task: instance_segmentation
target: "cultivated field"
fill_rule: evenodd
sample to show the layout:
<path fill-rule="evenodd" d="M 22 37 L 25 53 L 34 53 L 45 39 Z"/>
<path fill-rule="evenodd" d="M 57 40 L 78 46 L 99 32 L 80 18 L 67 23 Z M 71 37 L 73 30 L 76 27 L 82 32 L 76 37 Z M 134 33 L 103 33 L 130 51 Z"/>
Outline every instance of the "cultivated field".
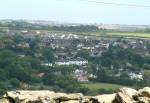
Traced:
<path fill-rule="evenodd" d="M 115 32 L 117 33 L 107 33 L 108 36 L 112 36 L 125 37 L 129 37 L 133 38 L 131 37 L 136 38 L 134 37 L 141 38 L 150 38 L 150 33 L 127 33 L 123 32 L 121 33 L 117 32 L 119 33 Z"/>

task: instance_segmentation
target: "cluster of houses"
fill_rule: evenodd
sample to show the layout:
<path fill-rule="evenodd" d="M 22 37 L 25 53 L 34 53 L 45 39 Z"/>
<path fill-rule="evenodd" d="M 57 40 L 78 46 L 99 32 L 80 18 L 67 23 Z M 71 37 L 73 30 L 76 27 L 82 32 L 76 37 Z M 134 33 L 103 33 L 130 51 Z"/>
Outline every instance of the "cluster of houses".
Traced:
<path fill-rule="evenodd" d="M 64 56 L 59 56 L 59 53 L 55 53 L 58 54 L 58 58 L 60 61 L 55 62 L 55 65 L 74 65 L 83 66 L 89 63 L 88 62 L 88 61 L 84 59 L 76 60 L 72 60 L 72 57 L 70 58 L 69 59 L 70 55 L 68 54 L 72 54 L 76 55 L 80 49 L 81 50 L 84 49 L 89 51 L 90 55 L 90 56 L 95 57 L 101 56 L 102 53 L 108 49 L 109 49 L 110 46 L 119 46 L 126 49 L 127 48 L 132 48 L 136 50 L 137 50 L 138 53 L 143 56 L 148 55 L 149 55 L 148 48 L 146 44 L 150 41 L 149 40 L 145 40 L 127 39 L 109 38 L 84 36 L 69 34 L 69 36 L 66 34 L 61 34 L 63 35 L 57 34 L 47 34 L 47 36 L 45 37 L 43 37 L 43 44 L 44 46 L 56 49 L 58 49 L 64 53 L 60 53 Z M 89 75 L 87 74 L 85 73 L 87 72 L 80 69 L 77 69 L 74 73 L 74 78 L 75 78 L 79 81 L 86 82 L 88 81 Z M 130 73 L 129 75 L 132 81 L 133 80 L 143 80 L 143 76 L 141 72 L 141 74 Z M 92 76 L 92 78 L 96 78 L 95 74 L 94 77 L 91 73 L 90 76 Z M 68 49 L 69 47 L 69 51 L 67 53 L 65 50 Z M 65 52 L 63 52 L 64 50 Z M 53 65 L 52 63 L 51 65 Z M 68 53 L 69 52 L 71 53 Z"/>
<path fill-rule="evenodd" d="M 78 65 L 79 66 L 88 64 L 88 61 L 86 60 L 70 60 L 68 61 L 60 61 L 55 63 L 55 64 L 60 66 L 61 65 Z"/>
<path fill-rule="evenodd" d="M 53 63 L 42 63 L 42 65 L 48 66 L 52 66 L 56 65 L 60 66 L 67 65 L 75 65 L 83 67 L 89 63 L 89 61 L 84 58 L 79 57 L 77 58 L 76 56 L 79 51 L 83 49 L 88 51 L 91 57 L 99 57 L 104 52 L 111 46 L 119 46 L 123 48 L 132 48 L 136 50 L 137 52 L 138 53 L 143 56 L 148 55 L 150 55 L 149 52 L 147 44 L 148 42 L 149 44 L 150 40 L 142 39 L 139 40 L 135 39 L 125 39 L 113 38 L 109 38 L 93 36 L 87 36 L 74 34 L 62 33 L 55 33 L 44 31 L 35 31 L 21 30 L 19 31 L 9 31 L 9 34 L 11 32 L 15 34 L 16 33 L 20 33 L 26 38 L 31 38 L 35 36 L 40 35 L 41 39 L 41 43 L 39 44 L 41 47 L 45 47 L 55 49 L 56 51 L 55 56 L 57 57 L 57 61 L 56 61 Z M 76 72 L 75 70 L 74 77 L 78 79 L 76 80 L 83 81 L 88 81 L 88 77 L 86 73 L 81 70 L 77 70 Z M 141 80 L 143 79 L 142 74 L 140 74 L 130 73 L 131 80 L 132 79 L 136 79 Z M 17 45 L 18 47 L 25 48 L 29 48 L 29 44 L 27 41 L 26 43 L 22 43 Z M 24 54 L 20 53 L 18 53 L 18 56 L 22 57 L 26 56 Z M 0 41 L 0 47 L 3 47 L 3 45 Z"/>
<path fill-rule="evenodd" d="M 79 81 L 82 82 L 88 82 L 89 81 L 88 78 L 87 72 L 83 70 L 78 69 L 74 71 L 74 73 L 73 77 Z"/>
<path fill-rule="evenodd" d="M 43 63 L 42 65 L 48 66 L 52 66 L 57 65 L 59 66 L 64 65 L 68 65 L 66 66 L 72 65 L 83 66 L 87 64 L 88 64 L 88 60 L 86 60 L 82 58 L 76 58 L 78 59 L 67 60 L 63 60 L 57 61 L 54 63 Z"/>
<path fill-rule="evenodd" d="M 138 81 L 143 80 L 143 76 L 142 73 L 136 74 L 137 73 L 132 73 L 132 71 L 129 75 L 132 81 L 133 80 L 140 80 Z"/>
<path fill-rule="evenodd" d="M 137 50 L 138 53 L 142 55 L 149 55 L 148 48 L 146 44 L 150 41 L 148 40 L 144 40 L 128 39 L 110 38 L 101 37 L 93 36 L 87 36 L 72 34 L 61 34 L 51 33 L 47 33 L 47 34 L 42 36 L 42 41 L 41 46 L 50 47 L 50 48 L 62 50 L 62 51 L 68 49 L 72 52 L 77 52 L 82 49 L 85 49 L 89 51 L 91 56 L 100 56 L 102 52 L 106 51 L 111 46 L 119 46 L 123 48 L 132 48 L 136 50 Z"/>
<path fill-rule="evenodd" d="M 86 49 L 90 51 L 92 56 L 100 56 L 102 52 L 106 50 L 111 46 L 120 46 L 124 48 L 130 48 L 137 49 L 138 53 L 142 55 L 149 55 L 148 51 L 147 53 L 147 49 L 148 49 L 146 45 L 150 40 L 146 39 L 145 40 L 139 39 L 141 40 L 135 39 L 127 39 L 111 38 L 101 37 L 89 35 L 89 36 L 80 35 L 73 33 L 60 33 L 52 32 L 41 30 L 29 30 L 25 29 L 21 30 L 9 30 L 9 28 L 1 28 L 1 29 L 9 34 L 9 35 L 20 34 L 26 38 L 31 38 L 31 39 L 37 36 L 41 37 L 42 41 L 40 44 L 40 46 L 51 47 L 49 48 L 58 49 L 64 50 L 70 48 L 68 49 L 72 49 L 74 52 L 82 49 Z M 25 47 L 29 47 L 28 43 L 23 43 L 25 44 L 18 44 L 18 46 Z M 0 46 L 3 46 L 1 43 Z"/>

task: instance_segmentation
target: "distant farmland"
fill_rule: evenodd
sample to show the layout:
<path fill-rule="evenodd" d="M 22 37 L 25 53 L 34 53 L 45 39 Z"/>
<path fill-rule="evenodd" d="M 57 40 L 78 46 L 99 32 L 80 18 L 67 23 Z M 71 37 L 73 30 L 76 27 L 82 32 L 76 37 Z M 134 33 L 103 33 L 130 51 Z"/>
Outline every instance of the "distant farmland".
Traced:
<path fill-rule="evenodd" d="M 150 39 L 150 33 L 146 33 L 132 32 L 107 32 L 104 34 L 101 32 L 71 32 L 57 31 L 49 31 L 52 32 L 57 33 L 62 34 L 60 33 L 71 34 L 69 33 L 74 34 L 88 36 L 96 36 L 100 37 L 98 36 L 107 37 L 117 37 L 132 38 L 141 38 Z"/>
<path fill-rule="evenodd" d="M 116 33 L 118 32 L 114 33 L 107 33 L 107 36 L 111 36 L 122 37 L 129 37 L 133 38 L 131 37 L 136 38 L 140 38 L 138 37 L 143 38 L 150 38 L 150 33 L 127 33 L 123 32 L 119 33 L 120 32 Z"/>

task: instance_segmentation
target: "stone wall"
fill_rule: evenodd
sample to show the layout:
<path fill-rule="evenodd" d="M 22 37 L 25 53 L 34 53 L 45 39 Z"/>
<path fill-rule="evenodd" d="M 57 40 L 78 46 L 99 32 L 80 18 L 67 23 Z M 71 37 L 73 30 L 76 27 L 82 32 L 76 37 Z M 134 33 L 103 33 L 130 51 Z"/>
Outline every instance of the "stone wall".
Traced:
<path fill-rule="evenodd" d="M 138 91 L 131 88 L 128 88 L 124 87 L 126 88 L 121 88 L 118 93 L 111 94 L 107 94 L 94 96 L 84 96 L 83 94 L 79 93 L 74 94 L 58 93 L 51 91 L 42 91 L 44 90 L 38 91 L 28 91 L 20 90 L 7 92 L 0 100 L 0 103 L 150 103 L 150 87 L 146 87 L 142 89 L 138 90 Z"/>

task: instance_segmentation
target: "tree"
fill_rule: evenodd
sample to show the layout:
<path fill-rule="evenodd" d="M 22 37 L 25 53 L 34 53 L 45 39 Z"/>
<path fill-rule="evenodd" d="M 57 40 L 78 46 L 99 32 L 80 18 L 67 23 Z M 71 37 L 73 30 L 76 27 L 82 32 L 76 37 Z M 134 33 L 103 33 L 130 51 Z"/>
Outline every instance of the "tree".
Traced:
<path fill-rule="evenodd" d="M 144 79 L 146 82 L 150 84 L 150 70 L 145 70 L 143 74 Z"/>
<path fill-rule="evenodd" d="M 150 64 L 144 64 L 143 67 L 144 69 L 149 70 L 150 70 Z"/>
<path fill-rule="evenodd" d="M 31 78 L 30 74 L 31 74 L 28 69 L 24 67 L 20 64 L 17 63 L 19 62 L 14 62 L 10 64 L 7 68 L 7 69 L 9 72 L 9 77 L 12 78 L 16 78 L 21 81 L 24 82 L 30 82 L 30 76 Z"/>
<path fill-rule="evenodd" d="M 32 51 L 33 52 L 37 52 L 40 48 L 39 49 L 39 44 L 40 40 L 36 39 L 35 40 L 31 40 L 29 44 L 30 48 Z"/>
<path fill-rule="evenodd" d="M 45 61 L 46 60 L 49 62 L 53 62 L 55 59 L 53 51 L 49 48 L 45 48 L 42 50 L 42 54 Z"/>
<path fill-rule="evenodd" d="M 13 77 L 10 81 L 13 87 L 16 88 L 20 87 L 20 81 L 18 79 L 14 78 Z"/>
<path fill-rule="evenodd" d="M 16 57 L 15 53 L 10 50 L 4 50 L 0 51 L 0 68 L 4 68 L 10 64 L 17 59 L 17 55 Z"/>
<path fill-rule="evenodd" d="M 0 82 L 0 96 L 4 95 L 4 94 L 7 90 L 8 89 L 6 83 L 4 82 Z"/>
<path fill-rule="evenodd" d="M 22 37 L 24 36 L 18 35 L 17 34 L 13 36 L 13 42 L 14 40 L 16 44 L 18 44 L 22 42 L 24 42 L 25 39 Z"/>
<path fill-rule="evenodd" d="M 3 81 L 8 79 L 8 72 L 3 69 L 0 68 L 0 80 L 2 80 Z"/>
<path fill-rule="evenodd" d="M 97 73 L 97 80 L 100 82 L 106 82 L 106 79 L 109 77 L 106 75 L 106 71 L 102 68 L 98 70 Z"/>
<path fill-rule="evenodd" d="M 78 57 L 82 57 L 83 58 L 88 59 L 90 55 L 88 50 L 84 49 L 80 50 L 77 54 Z"/>

